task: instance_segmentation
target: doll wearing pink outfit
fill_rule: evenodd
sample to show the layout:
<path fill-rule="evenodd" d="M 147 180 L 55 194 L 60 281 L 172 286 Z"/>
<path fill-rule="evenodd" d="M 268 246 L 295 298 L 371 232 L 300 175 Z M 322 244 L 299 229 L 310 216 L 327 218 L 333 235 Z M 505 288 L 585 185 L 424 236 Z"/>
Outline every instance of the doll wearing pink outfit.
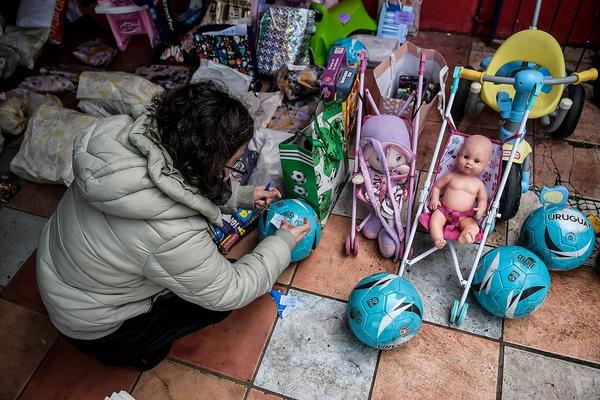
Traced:
<path fill-rule="evenodd" d="M 473 243 L 479 231 L 479 226 L 476 219 L 480 219 L 483 215 L 487 208 L 488 200 L 485 184 L 478 177 L 489 166 L 493 148 L 491 141 L 482 135 L 472 135 L 466 139 L 458 155 L 456 163 L 456 170 L 439 178 L 432 189 L 429 206 L 432 212 L 429 224 L 430 235 L 435 245 L 439 250 L 446 245 L 443 235 L 444 226 L 448 223 L 456 223 L 461 233 L 458 239 L 459 243 Z M 440 201 L 440 194 L 443 190 L 444 194 Z M 473 208 L 475 200 L 477 200 L 477 206 Z M 456 217 L 459 221 L 451 221 Z"/>

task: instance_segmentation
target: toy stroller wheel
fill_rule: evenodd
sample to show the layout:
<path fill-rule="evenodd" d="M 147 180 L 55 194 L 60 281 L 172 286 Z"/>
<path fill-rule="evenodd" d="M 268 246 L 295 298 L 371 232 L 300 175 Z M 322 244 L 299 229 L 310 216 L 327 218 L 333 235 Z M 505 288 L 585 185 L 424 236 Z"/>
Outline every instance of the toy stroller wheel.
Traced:
<path fill-rule="evenodd" d="M 358 235 L 356 236 L 355 236 L 353 245 L 352 250 L 352 254 L 355 256 L 357 256 L 359 252 L 359 239 Z"/>
<path fill-rule="evenodd" d="M 464 79 L 460 79 L 458 89 L 455 95 L 454 102 L 451 110 L 451 114 L 454 121 L 457 126 L 458 126 L 465 115 L 467 102 L 470 94 L 470 89 L 471 81 Z M 469 66 L 470 69 L 476 69 Z"/>
<path fill-rule="evenodd" d="M 351 237 L 349 236 L 347 236 L 345 242 L 345 254 L 346 256 L 350 256 L 351 252 Z"/>
<path fill-rule="evenodd" d="M 521 164 L 513 163 L 501 197 L 498 212 L 502 215 L 498 219 L 501 221 L 507 221 L 515 216 L 519 209 L 521 194 L 521 183 L 522 177 L 521 168 Z M 503 171 L 506 169 L 507 162 L 503 160 Z"/>
<path fill-rule="evenodd" d="M 456 325 L 461 325 L 464 321 L 466 317 L 469 305 L 468 303 L 464 303 L 463 306 L 460 311 L 456 322 Z"/>
<path fill-rule="evenodd" d="M 455 300 L 452 307 L 450 317 L 450 323 L 456 323 L 457 318 L 458 316 L 459 300 Z"/>
<path fill-rule="evenodd" d="M 554 139 L 563 139 L 568 137 L 573 133 L 577 126 L 579 120 L 581 116 L 585 101 L 585 91 L 583 85 L 570 85 L 565 89 L 563 97 L 566 97 L 572 100 L 572 106 L 566 115 L 560 126 L 554 131 L 550 133 Z"/>

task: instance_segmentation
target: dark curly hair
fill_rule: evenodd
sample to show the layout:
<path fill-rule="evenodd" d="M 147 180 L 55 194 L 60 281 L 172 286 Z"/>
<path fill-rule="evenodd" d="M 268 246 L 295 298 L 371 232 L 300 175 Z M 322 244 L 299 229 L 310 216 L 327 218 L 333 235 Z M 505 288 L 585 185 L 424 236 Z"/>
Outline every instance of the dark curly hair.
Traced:
<path fill-rule="evenodd" d="M 161 143 L 172 158 L 175 166 L 182 174 L 188 183 L 200 189 L 201 193 L 215 203 L 221 203 L 228 198 L 229 187 L 224 178 L 224 169 L 227 161 L 247 142 L 251 139 L 254 131 L 254 121 L 244 104 L 229 95 L 223 87 L 213 81 L 203 81 L 161 93 L 154 98 L 150 111 L 157 124 Z"/>

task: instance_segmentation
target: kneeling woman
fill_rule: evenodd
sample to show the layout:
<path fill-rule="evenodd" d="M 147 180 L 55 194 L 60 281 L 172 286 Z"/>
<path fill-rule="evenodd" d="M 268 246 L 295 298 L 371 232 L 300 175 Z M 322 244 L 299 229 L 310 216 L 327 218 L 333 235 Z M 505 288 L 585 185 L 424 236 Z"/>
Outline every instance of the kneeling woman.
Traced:
<path fill-rule="evenodd" d="M 296 228 L 286 223 L 275 235 L 265 239 L 250 253 L 233 264 L 221 255 L 212 240 L 209 224 L 222 224 L 222 213 L 241 208 L 265 207 L 281 194 L 276 190 L 240 186 L 229 179 L 229 172 L 253 134 L 253 121 L 246 108 L 213 83 L 203 82 L 161 94 L 154 102 L 149 113 L 135 120 L 126 115 L 113 116 L 99 121 L 75 140 L 73 156 L 74 180 L 44 229 L 37 253 L 37 279 L 42 298 L 52 322 L 73 346 L 111 365 L 122 365 L 144 370 L 152 368 L 166 357 L 174 340 L 223 319 L 233 310 L 244 306 L 267 292 L 290 261 L 291 250 L 310 228 L 308 224 Z"/>

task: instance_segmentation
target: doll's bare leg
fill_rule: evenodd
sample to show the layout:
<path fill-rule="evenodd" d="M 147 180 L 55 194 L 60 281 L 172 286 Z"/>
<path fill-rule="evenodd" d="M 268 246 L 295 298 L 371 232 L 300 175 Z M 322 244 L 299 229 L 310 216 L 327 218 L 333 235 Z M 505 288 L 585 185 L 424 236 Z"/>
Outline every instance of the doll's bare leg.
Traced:
<path fill-rule="evenodd" d="M 435 210 L 432 214 L 430 219 L 429 226 L 430 235 L 433 242 L 436 248 L 441 249 L 445 246 L 446 242 L 443 237 L 443 229 L 445 224 L 447 220 L 446 216 L 439 210 Z"/>
<path fill-rule="evenodd" d="M 469 217 L 465 217 L 460 220 L 459 226 L 460 226 L 461 233 L 457 241 L 462 244 L 474 243 L 476 237 L 479 232 L 479 227 L 477 223 L 473 218 Z"/>

